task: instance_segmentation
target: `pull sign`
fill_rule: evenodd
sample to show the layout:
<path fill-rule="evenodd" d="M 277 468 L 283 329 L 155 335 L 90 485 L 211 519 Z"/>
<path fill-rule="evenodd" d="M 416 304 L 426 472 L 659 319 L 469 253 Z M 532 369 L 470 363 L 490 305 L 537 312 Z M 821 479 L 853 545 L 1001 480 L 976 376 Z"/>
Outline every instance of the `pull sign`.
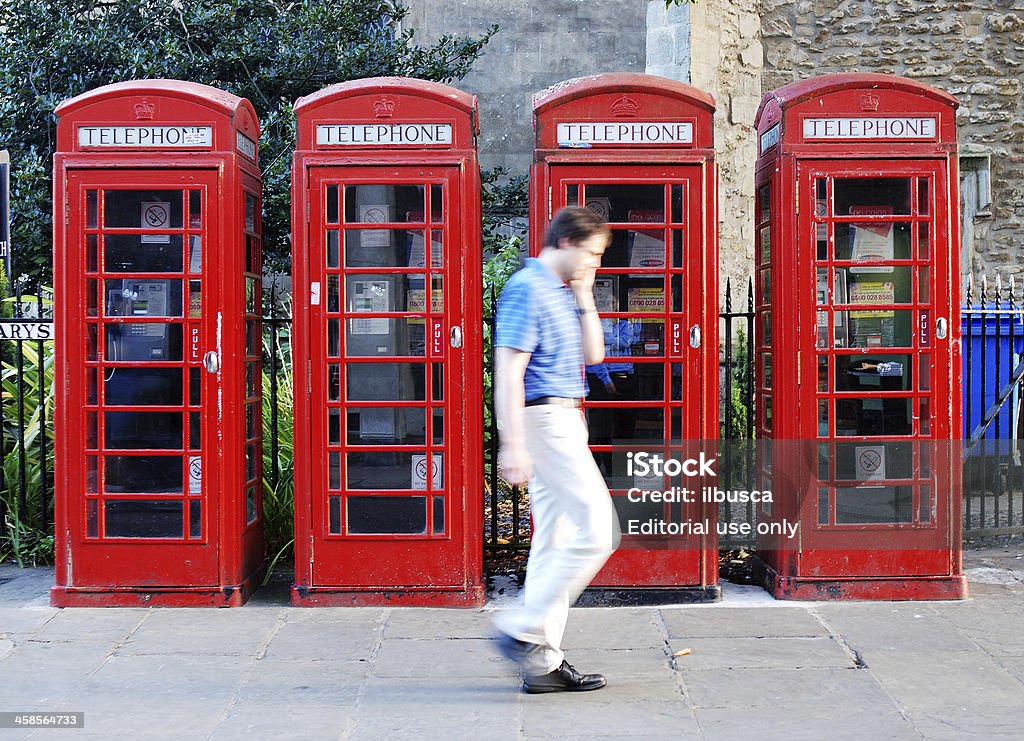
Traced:
<path fill-rule="evenodd" d="M 199 362 L 202 356 L 201 347 L 201 327 L 199 323 L 195 322 L 191 322 L 188 326 L 189 336 L 190 362 Z"/>
<path fill-rule="evenodd" d="M 442 322 L 439 320 L 431 320 L 431 352 L 434 357 L 442 357 L 444 354 L 444 334 Z"/>
<path fill-rule="evenodd" d="M 671 344 L 671 355 L 678 356 L 682 354 L 682 335 L 683 331 L 681 322 L 675 319 L 671 324 L 671 336 L 670 340 Z"/>

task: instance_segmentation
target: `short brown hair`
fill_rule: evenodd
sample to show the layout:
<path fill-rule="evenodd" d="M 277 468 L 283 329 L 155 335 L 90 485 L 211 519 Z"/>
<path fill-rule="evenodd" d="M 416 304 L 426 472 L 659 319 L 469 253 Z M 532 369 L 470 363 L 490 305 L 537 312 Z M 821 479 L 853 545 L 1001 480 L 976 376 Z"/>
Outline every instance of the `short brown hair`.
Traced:
<path fill-rule="evenodd" d="M 611 235 L 610 231 L 601 217 L 590 208 L 577 206 L 569 206 L 558 211 L 554 216 L 544 235 L 543 246 L 559 247 L 559 243 L 562 239 L 566 239 L 575 244 L 597 234 L 604 234 L 607 240 Z"/>

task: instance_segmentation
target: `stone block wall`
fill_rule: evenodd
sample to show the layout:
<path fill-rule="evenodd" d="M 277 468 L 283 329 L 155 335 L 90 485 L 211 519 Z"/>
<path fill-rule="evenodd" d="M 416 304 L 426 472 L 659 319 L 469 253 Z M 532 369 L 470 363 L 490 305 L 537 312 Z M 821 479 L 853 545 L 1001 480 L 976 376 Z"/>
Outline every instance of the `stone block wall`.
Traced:
<path fill-rule="evenodd" d="M 765 51 L 764 90 L 817 74 L 845 71 L 883 72 L 917 79 L 953 93 L 961 102 L 958 118 L 961 155 L 979 155 L 973 162 L 990 162 L 991 206 L 978 208 L 978 193 L 971 193 L 974 181 L 965 182 L 964 273 L 1024 274 L 1024 99 L 1021 77 L 1024 72 L 1024 0 L 763 0 L 761 32 Z"/>

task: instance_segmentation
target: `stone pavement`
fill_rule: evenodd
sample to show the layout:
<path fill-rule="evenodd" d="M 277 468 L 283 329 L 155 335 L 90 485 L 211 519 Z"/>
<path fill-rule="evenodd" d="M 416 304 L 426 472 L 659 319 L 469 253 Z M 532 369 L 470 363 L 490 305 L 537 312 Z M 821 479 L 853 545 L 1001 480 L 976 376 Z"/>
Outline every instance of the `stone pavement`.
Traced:
<path fill-rule="evenodd" d="M 512 669 L 490 646 L 489 611 L 406 608 L 292 608 L 287 605 L 287 580 L 260 591 L 248 605 L 238 609 L 104 608 L 57 610 L 47 604 L 52 571 L 0 566 L 0 711 L 85 711 L 85 729 L 0 730 L 0 739 L 387 739 L 698 739 L 786 739 L 1024 739 L 1024 546 L 966 553 L 973 598 L 963 602 L 777 603 L 760 589 L 726 584 L 721 604 L 677 607 L 574 609 L 564 642 L 570 660 L 583 670 L 606 673 L 609 687 L 586 695 L 521 695 Z M 672 658 L 683 647 L 692 653 Z"/>

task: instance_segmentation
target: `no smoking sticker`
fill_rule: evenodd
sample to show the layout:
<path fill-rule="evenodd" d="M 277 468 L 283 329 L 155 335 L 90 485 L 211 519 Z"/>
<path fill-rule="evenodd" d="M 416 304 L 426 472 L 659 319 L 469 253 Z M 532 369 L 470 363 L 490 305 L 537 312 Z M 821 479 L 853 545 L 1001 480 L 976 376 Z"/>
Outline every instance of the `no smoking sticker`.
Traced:
<path fill-rule="evenodd" d="M 144 229 L 161 230 L 170 228 L 171 218 L 170 214 L 171 206 L 170 202 L 142 202 L 140 227 Z M 170 234 L 145 234 L 141 236 L 141 243 L 170 243 Z"/>
<path fill-rule="evenodd" d="M 857 446 L 855 450 L 856 479 L 863 481 L 879 480 L 885 478 L 885 446 Z"/>

